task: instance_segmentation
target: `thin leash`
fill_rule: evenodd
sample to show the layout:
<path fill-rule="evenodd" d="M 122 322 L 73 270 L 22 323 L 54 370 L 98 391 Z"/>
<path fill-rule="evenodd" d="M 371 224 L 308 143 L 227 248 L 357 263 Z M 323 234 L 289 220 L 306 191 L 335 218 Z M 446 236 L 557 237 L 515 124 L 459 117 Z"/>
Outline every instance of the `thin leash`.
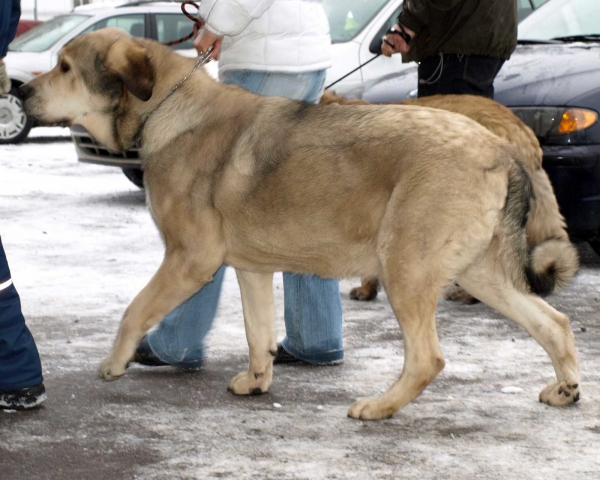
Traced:
<path fill-rule="evenodd" d="M 387 40 L 386 36 L 389 34 L 396 34 L 403 38 L 407 45 L 410 45 L 412 39 L 411 38 L 404 28 L 402 24 L 399 24 L 400 30 L 395 30 L 392 26 L 386 33 L 381 40 L 393 48 L 395 48 L 393 44 Z M 377 55 L 365 62 L 327 86 L 324 89 L 328 89 L 335 85 L 349 76 L 362 68 L 382 55 L 381 53 L 377 54 Z"/>

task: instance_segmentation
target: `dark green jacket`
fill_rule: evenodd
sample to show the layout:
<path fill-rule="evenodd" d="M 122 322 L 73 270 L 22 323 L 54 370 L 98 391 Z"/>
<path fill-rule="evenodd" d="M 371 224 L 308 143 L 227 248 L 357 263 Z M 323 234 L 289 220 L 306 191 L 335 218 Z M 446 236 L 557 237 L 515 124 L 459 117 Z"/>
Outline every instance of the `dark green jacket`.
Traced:
<path fill-rule="evenodd" d="M 516 0 L 404 0 L 403 10 L 398 19 L 400 23 L 416 32 L 409 52 L 403 56 L 403 61 L 421 61 L 427 57 L 441 53 L 490 56 L 508 59 L 517 45 L 517 11 Z"/>

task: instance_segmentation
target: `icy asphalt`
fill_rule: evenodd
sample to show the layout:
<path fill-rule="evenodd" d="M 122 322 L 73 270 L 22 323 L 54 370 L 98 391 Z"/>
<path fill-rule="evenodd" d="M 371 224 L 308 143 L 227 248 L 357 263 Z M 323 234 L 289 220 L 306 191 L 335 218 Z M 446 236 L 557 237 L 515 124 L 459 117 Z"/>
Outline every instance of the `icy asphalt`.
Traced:
<path fill-rule="evenodd" d="M 447 367 L 416 401 L 387 421 L 360 422 L 346 417 L 347 408 L 356 398 L 380 394 L 396 379 L 402 368 L 402 337 L 384 294 L 372 303 L 355 303 L 347 297 L 352 281 L 341 282 L 345 319 L 345 364 L 333 367 L 277 366 L 271 393 L 259 397 L 237 398 L 225 390 L 232 375 L 246 368 L 247 352 L 238 287 L 233 272 L 228 270 L 218 318 L 208 340 L 208 358 L 204 371 L 186 374 L 169 367 L 156 369 L 132 366 L 121 380 L 107 384 L 97 376 L 97 366 L 109 348 L 124 309 L 159 266 L 163 247 L 145 206 L 143 193 L 129 183 L 119 169 L 78 164 L 66 130 L 37 129 L 25 145 L 0 147 L 0 230 L 28 324 L 40 349 L 48 398 L 40 410 L 22 413 L 0 412 L 0 479 L 190 479 L 223 478 L 313 479 L 322 478 L 525 479 L 600 479 L 600 261 L 589 248 L 583 248 L 583 268 L 570 288 L 549 298 L 550 303 L 570 316 L 581 368 L 582 400 L 569 408 L 550 407 L 537 402 L 537 394 L 554 375 L 548 355 L 523 330 L 484 305 L 460 306 L 440 300 L 436 322 Z M 276 276 L 277 332 L 283 336 L 281 276 Z"/>

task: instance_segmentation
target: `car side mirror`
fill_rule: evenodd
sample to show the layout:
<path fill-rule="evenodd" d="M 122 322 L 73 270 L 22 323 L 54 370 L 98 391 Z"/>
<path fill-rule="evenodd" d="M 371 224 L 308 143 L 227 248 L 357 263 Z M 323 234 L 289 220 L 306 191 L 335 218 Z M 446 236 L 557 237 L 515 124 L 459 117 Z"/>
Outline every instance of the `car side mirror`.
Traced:
<path fill-rule="evenodd" d="M 382 40 L 384 35 L 387 30 L 385 25 L 384 25 L 377 34 L 372 40 L 369 46 L 369 51 L 374 54 L 378 55 L 382 53 Z"/>
<path fill-rule="evenodd" d="M 395 24 L 402 10 L 402 6 L 400 8 L 396 10 L 392 16 L 385 22 L 372 40 L 369 46 L 369 51 L 374 54 L 382 54 L 382 40 L 387 31 Z"/>

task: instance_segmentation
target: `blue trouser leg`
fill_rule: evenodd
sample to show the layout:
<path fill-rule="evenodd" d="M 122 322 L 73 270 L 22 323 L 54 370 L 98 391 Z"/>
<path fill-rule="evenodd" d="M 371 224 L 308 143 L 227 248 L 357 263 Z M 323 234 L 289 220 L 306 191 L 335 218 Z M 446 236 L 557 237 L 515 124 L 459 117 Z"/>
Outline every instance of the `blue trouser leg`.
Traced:
<path fill-rule="evenodd" d="M 222 287 L 226 266 L 222 265 L 213 276 L 213 281 L 205 286 L 198 292 L 167 315 L 156 331 L 152 332 L 148 335 L 148 342 L 152 350 L 162 361 L 185 368 L 195 368 L 201 365 L 203 357 L 203 341 L 211 326 L 215 316 Z"/>
<path fill-rule="evenodd" d="M 15 390 L 39 385 L 43 380 L 40 359 L 33 337 L 26 325 L 21 310 L 20 298 L 15 287 L 12 283 L 6 256 L 0 238 L 0 391 L 6 391 Z"/>
<path fill-rule="evenodd" d="M 282 342 L 284 349 L 296 357 L 311 363 L 326 363 L 338 361 L 343 359 L 342 329 L 343 325 L 341 300 L 339 300 L 339 284 L 337 280 L 325 279 L 311 275 L 297 275 L 287 273 L 283 274 L 286 336 Z"/>
<path fill-rule="evenodd" d="M 309 275 L 284 274 L 285 318 L 287 336 L 283 342 L 284 348 L 297 357 L 310 363 L 327 363 L 343 359 L 342 326 L 342 310 L 338 281 Z M 162 360 L 168 363 L 188 368 L 196 366 L 202 361 L 204 338 L 214 320 L 225 268 L 221 266 L 213 281 L 165 317 L 158 329 L 148 335 L 148 342 L 154 353 Z M 238 70 L 226 71 L 221 79 L 224 83 L 235 84 L 255 93 L 267 96 L 279 96 L 316 103 L 322 94 L 325 76 L 325 71 L 291 74 Z"/>

